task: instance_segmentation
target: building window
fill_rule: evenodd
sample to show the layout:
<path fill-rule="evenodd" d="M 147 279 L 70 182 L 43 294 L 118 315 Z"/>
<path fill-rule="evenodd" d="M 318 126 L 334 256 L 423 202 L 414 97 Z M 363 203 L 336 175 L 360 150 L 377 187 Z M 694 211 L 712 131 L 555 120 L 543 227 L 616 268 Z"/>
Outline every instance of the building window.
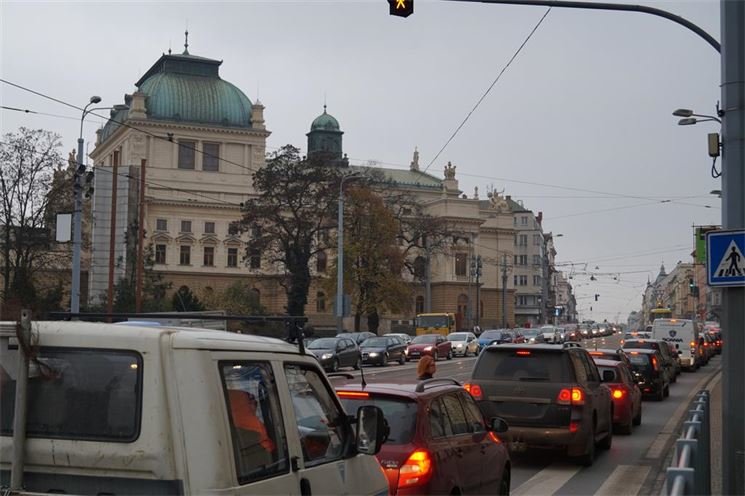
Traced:
<path fill-rule="evenodd" d="M 415 301 L 415 305 L 416 311 L 417 314 L 424 313 L 424 297 L 422 296 L 417 296 Z"/>
<path fill-rule="evenodd" d="M 215 222 L 205 222 L 204 227 L 204 233 L 207 234 L 215 234 Z"/>
<path fill-rule="evenodd" d="M 156 244 L 155 249 L 155 264 L 166 264 L 166 244 Z"/>
<path fill-rule="evenodd" d="M 214 247 L 210 246 L 206 246 L 205 248 L 204 246 L 203 259 L 203 265 L 206 266 L 214 266 Z"/>
<path fill-rule="evenodd" d="M 196 142 L 184 140 L 179 140 L 178 163 L 178 169 L 189 169 L 193 170 L 195 167 L 195 148 Z"/>
<path fill-rule="evenodd" d="M 533 285 L 538 286 L 542 285 L 541 284 L 541 276 L 539 275 L 534 275 L 533 278 Z"/>
<path fill-rule="evenodd" d="M 515 265 L 526 266 L 527 264 L 527 259 L 528 261 L 527 255 L 515 255 L 514 257 L 515 263 Z"/>
<path fill-rule="evenodd" d="M 467 253 L 456 253 L 455 258 L 455 272 L 456 276 L 467 276 Z"/>
<path fill-rule="evenodd" d="M 414 273 L 415 278 L 420 279 L 424 279 L 426 270 L 426 261 L 424 257 L 418 255 L 414 261 L 413 267 Z"/>
<path fill-rule="evenodd" d="M 534 234 L 533 237 L 533 244 L 537 246 L 540 246 L 542 243 L 542 235 L 538 234 Z"/>
<path fill-rule="evenodd" d="M 316 261 L 316 269 L 318 273 L 325 273 L 327 269 L 327 257 L 324 251 L 317 252 Z"/>
<path fill-rule="evenodd" d="M 192 231 L 192 225 L 191 221 L 187 220 L 182 220 L 181 223 L 181 228 L 180 232 L 183 233 L 191 233 Z"/>
<path fill-rule="evenodd" d="M 517 224 L 517 217 L 514 217 L 513 220 L 513 225 L 516 226 Z"/>
<path fill-rule="evenodd" d="M 319 291 L 316 295 L 316 309 L 317 313 L 324 313 L 326 310 L 326 298 L 324 293 Z"/>
<path fill-rule="evenodd" d="M 202 160 L 203 158 L 202 168 L 204 171 L 215 172 L 219 171 L 219 161 L 220 145 L 215 143 L 203 143 L 203 149 Z"/>
<path fill-rule="evenodd" d="M 542 265 L 541 264 L 541 259 L 540 255 L 533 255 L 533 265 L 538 266 Z"/>
<path fill-rule="evenodd" d="M 251 248 L 249 257 L 250 269 L 259 269 L 261 265 L 261 251 L 257 248 Z"/>
<path fill-rule="evenodd" d="M 256 288 L 251 288 L 251 292 L 254 302 L 256 306 L 260 306 L 261 302 L 261 294 L 260 290 Z"/>
<path fill-rule="evenodd" d="M 515 275 L 514 278 L 514 285 L 517 286 L 526 286 L 527 284 L 527 275 Z"/>
<path fill-rule="evenodd" d="M 528 238 L 527 234 L 520 234 L 518 238 L 518 246 L 527 246 L 528 244 Z"/>
<path fill-rule="evenodd" d="M 526 296 L 519 295 L 517 298 L 517 305 L 523 307 L 528 305 L 529 303 L 528 297 Z"/>
<path fill-rule="evenodd" d="M 181 245 L 180 247 L 180 251 L 179 264 L 182 265 L 190 265 L 191 261 L 190 262 L 190 257 L 191 247 L 188 245 Z"/>
<path fill-rule="evenodd" d="M 236 248 L 228 248 L 227 259 L 227 266 L 230 267 L 237 267 L 238 261 L 238 249 Z"/>
<path fill-rule="evenodd" d="M 168 220 L 159 218 L 160 219 L 156 219 L 156 231 L 167 231 L 168 229 L 167 221 Z"/>
<path fill-rule="evenodd" d="M 528 224 L 528 217 L 526 216 L 521 216 L 521 225 L 525 225 L 524 226 Z"/>

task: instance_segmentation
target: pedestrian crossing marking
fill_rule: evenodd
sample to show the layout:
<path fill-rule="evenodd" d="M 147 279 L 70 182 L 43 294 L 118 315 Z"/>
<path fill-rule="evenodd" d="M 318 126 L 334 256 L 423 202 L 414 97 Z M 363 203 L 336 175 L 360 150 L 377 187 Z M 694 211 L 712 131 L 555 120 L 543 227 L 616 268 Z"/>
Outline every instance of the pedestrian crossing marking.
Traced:
<path fill-rule="evenodd" d="M 739 277 L 745 275 L 745 258 L 734 240 L 732 240 L 725 251 L 721 261 L 718 266 L 715 272 L 715 277 Z"/>

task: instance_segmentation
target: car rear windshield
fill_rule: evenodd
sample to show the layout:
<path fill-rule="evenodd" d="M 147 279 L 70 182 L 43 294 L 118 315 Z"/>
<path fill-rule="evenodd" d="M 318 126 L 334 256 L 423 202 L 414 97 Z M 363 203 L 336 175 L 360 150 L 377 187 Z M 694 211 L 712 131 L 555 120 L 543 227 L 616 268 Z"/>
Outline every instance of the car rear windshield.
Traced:
<path fill-rule="evenodd" d="M 610 371 L 613 375 L 613 379 L 604 382 L 621 382 L 619 378 L 615 368 L 613 367 L 606 367 L 598 366 L 598 370 L 600 374 L 601 378 L 605 376 L 606 371 Z"/>
<path fill-rule="evenodd" d="M 570 382 L 574 381 L 571 362 L 566 353 L 549 350 L 521 349 L 503 349 L 495 350 L 491 350 L 482 355 L 474 368 L 473 379 L 509 381 L 564 382 Z"/>
<path fill-rule="evenodd" d="M 631 353 L 629 357 L 630 362 L 634 370 L 643 371 L 651 370 L 650 356 L 646 354 L 635 354 Z"/>
<path fill-rule="evenodd" d="M 142 359 L 139 353 L 132 351 L 97 349 L 42 348 L 30 366 L 28 386 L 27 433 L 29 437 L 126 442 L 133 442 L 139 435 L 141 409 Z M 0 366 L 0 428 L 3 436 L 12 435 L 14 414 L 16 371 L 3 362 Z"/>
<path fill-rule="evenodd" d="M 402 398 L 396 398 L 388 396 L 371 394 L 366 397 L 362 396 L 348 397 L 341 391 L 340 398 L 345 410 L 351 415 L 355 415 L 359 407 L 365 405 L 373 405 L 379 407 L 383 412 L 390 429 L 389 436 L 385 444 L 407 444 L 411 443 L 416 431 L 417 403 L 413 400 Z"/>
<path fill-rule="evenodd" d="M 625 343 L 624 347 L 629 348 L 645 349 L 660 350 L 660 344 L 656 342 L 648 341 L 629 341 Z"/>

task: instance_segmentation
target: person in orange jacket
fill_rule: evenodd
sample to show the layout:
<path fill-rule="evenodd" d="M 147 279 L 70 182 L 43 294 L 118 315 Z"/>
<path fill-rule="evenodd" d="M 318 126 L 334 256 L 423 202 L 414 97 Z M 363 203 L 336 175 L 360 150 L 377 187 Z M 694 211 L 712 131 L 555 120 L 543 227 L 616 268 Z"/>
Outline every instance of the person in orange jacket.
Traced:
<path fill-rule="evenodd" d="M 261 446 L 269 453 L 275 452 L 275 445 L 268 435 L 264 423 L 260 420 L 256 414 L 257 410 L 257 401 L 254 395 L 246 391 L 232 389 L 228 391 L 232 416 L 235 427 L 256 432 L 259 436 Z"/>
<path fill-rule="evenodd" d="M 417 375 L 419 380 L 432 379 L 436 370 L 436 366 L 435 361 L 432 355 L 431 351 L 424 351 L 418 363 L 417 368 Z"/>

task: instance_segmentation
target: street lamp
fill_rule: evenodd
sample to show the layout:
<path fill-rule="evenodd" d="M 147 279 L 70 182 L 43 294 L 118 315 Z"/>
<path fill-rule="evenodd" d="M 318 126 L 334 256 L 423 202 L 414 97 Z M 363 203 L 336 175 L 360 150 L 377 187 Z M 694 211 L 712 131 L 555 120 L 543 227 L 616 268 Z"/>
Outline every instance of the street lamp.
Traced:
<path fill-rule="evenodd" d="M 74 196 L 73 219 L 73 259 L 71 293 L 71 313 L 78 313 L 80 302 L 80 274 L 82 235 L 82 203 L 83 191 L 82 178 L 86 171 L 84 156 L 84 146 L 83 131 L 84 119 L 92 112 L 96 110 L 108 110 L 115 107 L 104 107 L 88 108 L 92 105 L 98 104 L 102 101 L 101 96 L 90 96 L 89 102 L 83 109 L 80 124 L 80 131 L 78 142 L 77 162 L 74 174 L 74 181 L 73 190 Z M 117 106 L 117 108 L 129 108 L 126 106 Z"/>
<path fill-rule="evenodd" d="M 340 182 L 338 202 L 338 225 L 337 229 L 338 233 L 337 264 L 337 280 L 336 315 L 337 323 L 336 321 L 337 333 L 343 332 L 344 303 L 343 294 L 344 296 L 343 283 L 343 263 L 344 259 L 343 236 L 343 217 L 344 203 L 343 188 L 346 180 L 351 180 L 358 179 L 363 176 L 359 174 L 350 174 L 342 177 Z"/>
<path fill-rule="evenodd" d="M 80 286 L 80 266 L 82 235 L 82 190 L 81 177 L 85 173 L 84 154 L 83 126 L 85 117 L 92 111 L 88 109 L 90 106 L 101 102 L 101 96 L 90 96 L 89 102 L 83 109 L 80 126 L 80 131 L 78 142 L 77 165 L 74 176 L 74 184 L 73 188 L 74 194 L 73 223 L 73 260 L 71 294 L 71 313 L 79 313 Z"/>
<path fill-rule="evenodd" d="M 689 109 L 680 109 L 676 109 L 671 115 L 678 117 L 682 117 L 677 124 L 682 125 L 692 125 L 698 122 L 715 121 L 721 124 L 721 119 L 715 116 L 710 115 L 698 114 Z M 696 117 L 704 118 L 702 119 L 696 119 Z"/>

